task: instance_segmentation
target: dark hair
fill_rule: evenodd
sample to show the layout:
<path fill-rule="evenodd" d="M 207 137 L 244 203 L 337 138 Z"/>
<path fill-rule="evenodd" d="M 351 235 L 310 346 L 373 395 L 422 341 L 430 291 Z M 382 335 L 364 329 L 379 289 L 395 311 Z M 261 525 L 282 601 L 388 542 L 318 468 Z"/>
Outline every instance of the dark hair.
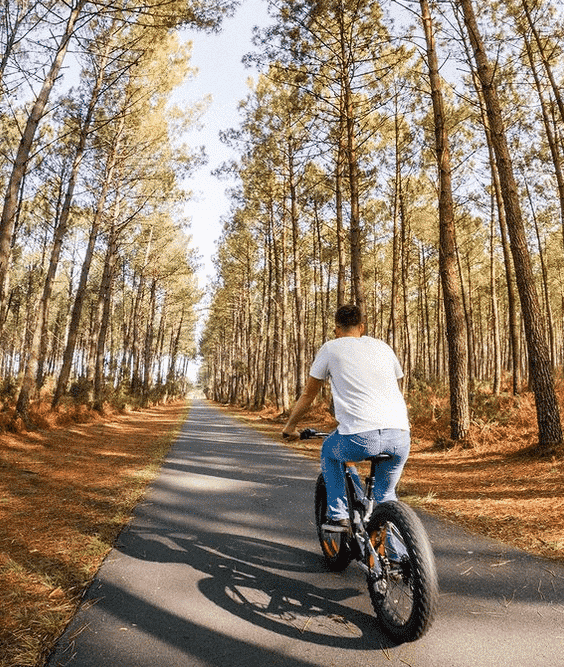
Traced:
<path fill-rule="evenodd" d="M 338 308 L 335 315 L 335 324 L 345 329 L 350 327 L 357 326 L 362 322 L 362 316 L 360 308 L 353 304 L 347 304 Z"/>

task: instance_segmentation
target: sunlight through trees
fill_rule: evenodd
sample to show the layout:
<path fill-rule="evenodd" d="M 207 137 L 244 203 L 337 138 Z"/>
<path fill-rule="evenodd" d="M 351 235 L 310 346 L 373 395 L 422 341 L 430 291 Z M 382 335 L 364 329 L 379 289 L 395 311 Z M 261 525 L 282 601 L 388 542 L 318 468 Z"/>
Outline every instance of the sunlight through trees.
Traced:
<path fill-rule="evenodd" d="M 3 202 L 0 223 L 0 369 L 2 402 L 16 401 L 16 415 L 27 421 L 30 402 L 43 390 L 56 407 L 70 392 L 99 410 L 112 394 L 117 401 L 142 403 L 185 393 L 188 361 L 195 355 L 195 305 L 200 297 L 195 276 L 197 265 L 182 207 L 186 195 L 180 183 L 202 163 L 203 155 L 182 145 L 183 129 L 198 120 L 202 108 L 173 108 L 169 102 L 174 89 L 192 75 L 189 44 L 181 44 L 175 29 L 184 26 L 214 31 L 237 3 L 223 0 L 197 2 L 146 0 L 123 3 L 76 0 L 66 4 L 55 1 L 5 0 L 0 20 L 0 184 Z"/>
<path fill-rule="evenodd" d="M 528 383 L 536 398 L 540 452 L 563 442 L 554 373 L 562 368 L 564 323 L 562 155 L 564 122 L 561 94 L 564 60 L 562 49 L 563 11 L 554 0 L 512 0 L 508 2 L 431 2 L 297 1 L 270 1 L 272 26 L 255 34 L 255 50 L 247 59 L 261 66 L 261 78 L 241 106 L 241 126 L 225 133 L 225 140 L 238 149 L 241 158 L 228 168 L 239 180 L 216 259 L 218 278 L 212 290 L 211 312 L 202 341 L 204 359 L 203 380 L 213 399 L 257 407 L 268 401 L 286 411 L 304 382 L 303 371 L 331 330 L 331 314 L 343 299 L 362 306 L 370 333 L 390 342 L 403 362 L 409 386 L 451 384 L 451 438 L 465 439 L 470 423 L 470 395 L 478 389 L 521 391 Z"/>

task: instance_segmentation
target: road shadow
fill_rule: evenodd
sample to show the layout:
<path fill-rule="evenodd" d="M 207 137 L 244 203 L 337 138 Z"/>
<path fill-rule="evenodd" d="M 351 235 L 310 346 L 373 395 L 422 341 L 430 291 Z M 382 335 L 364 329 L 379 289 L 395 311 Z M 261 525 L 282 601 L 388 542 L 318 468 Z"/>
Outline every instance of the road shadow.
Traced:
<path fill-rule="evenodd" d="M 355 585 L 343 587 L 345 575 L 332 573 L 324 569 L 322 557 L 302 549 L 254 537 L 231 534 L 199 531 L 187 536 L 174 529 L 163 530 L 145 529 L 133 526 L 123 534 L 117 549 L 130 557 L 162 563 L 183 563 L 205 575 L 198 581 L 198 590 L 211 602 L 229 613 L 266 630 L 304 642 L 345 649 L 373 651 L 396 646 L 379 628 L 376 617 L 357 610 L 345 604 L 347 600 L 368 594 L 366 587 Z M 307 580 L 307 574 L 320 573 L 327 576 L 329 585 L 321 587 Z"/>

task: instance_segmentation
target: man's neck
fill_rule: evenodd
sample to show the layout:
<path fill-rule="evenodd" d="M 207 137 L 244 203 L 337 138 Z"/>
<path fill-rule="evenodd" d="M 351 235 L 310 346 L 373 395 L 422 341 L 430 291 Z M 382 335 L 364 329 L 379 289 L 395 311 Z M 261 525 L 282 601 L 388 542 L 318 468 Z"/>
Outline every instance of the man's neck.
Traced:
<path fill-rule="evenodd" d="M 354 337 L 358 338 L 362 337 L 365 328 L 361 325 L 358 326 L 354 326 L 347 329 L 338 328 L 337 338 L 344 337 Z"/>

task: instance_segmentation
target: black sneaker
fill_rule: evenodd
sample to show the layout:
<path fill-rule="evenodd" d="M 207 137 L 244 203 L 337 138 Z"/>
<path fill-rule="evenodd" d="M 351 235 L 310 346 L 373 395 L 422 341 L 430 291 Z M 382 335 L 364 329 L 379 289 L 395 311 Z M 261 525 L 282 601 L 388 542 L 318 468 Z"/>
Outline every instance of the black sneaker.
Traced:
<path fill-rule="evenodd" d="M 325 523 L 322 525 L 322 529 L 329 532 L 348 532 L 350 529 L 350 523 L 349 519 L 342 518 L 344 519 L 327 519 Z"/>

